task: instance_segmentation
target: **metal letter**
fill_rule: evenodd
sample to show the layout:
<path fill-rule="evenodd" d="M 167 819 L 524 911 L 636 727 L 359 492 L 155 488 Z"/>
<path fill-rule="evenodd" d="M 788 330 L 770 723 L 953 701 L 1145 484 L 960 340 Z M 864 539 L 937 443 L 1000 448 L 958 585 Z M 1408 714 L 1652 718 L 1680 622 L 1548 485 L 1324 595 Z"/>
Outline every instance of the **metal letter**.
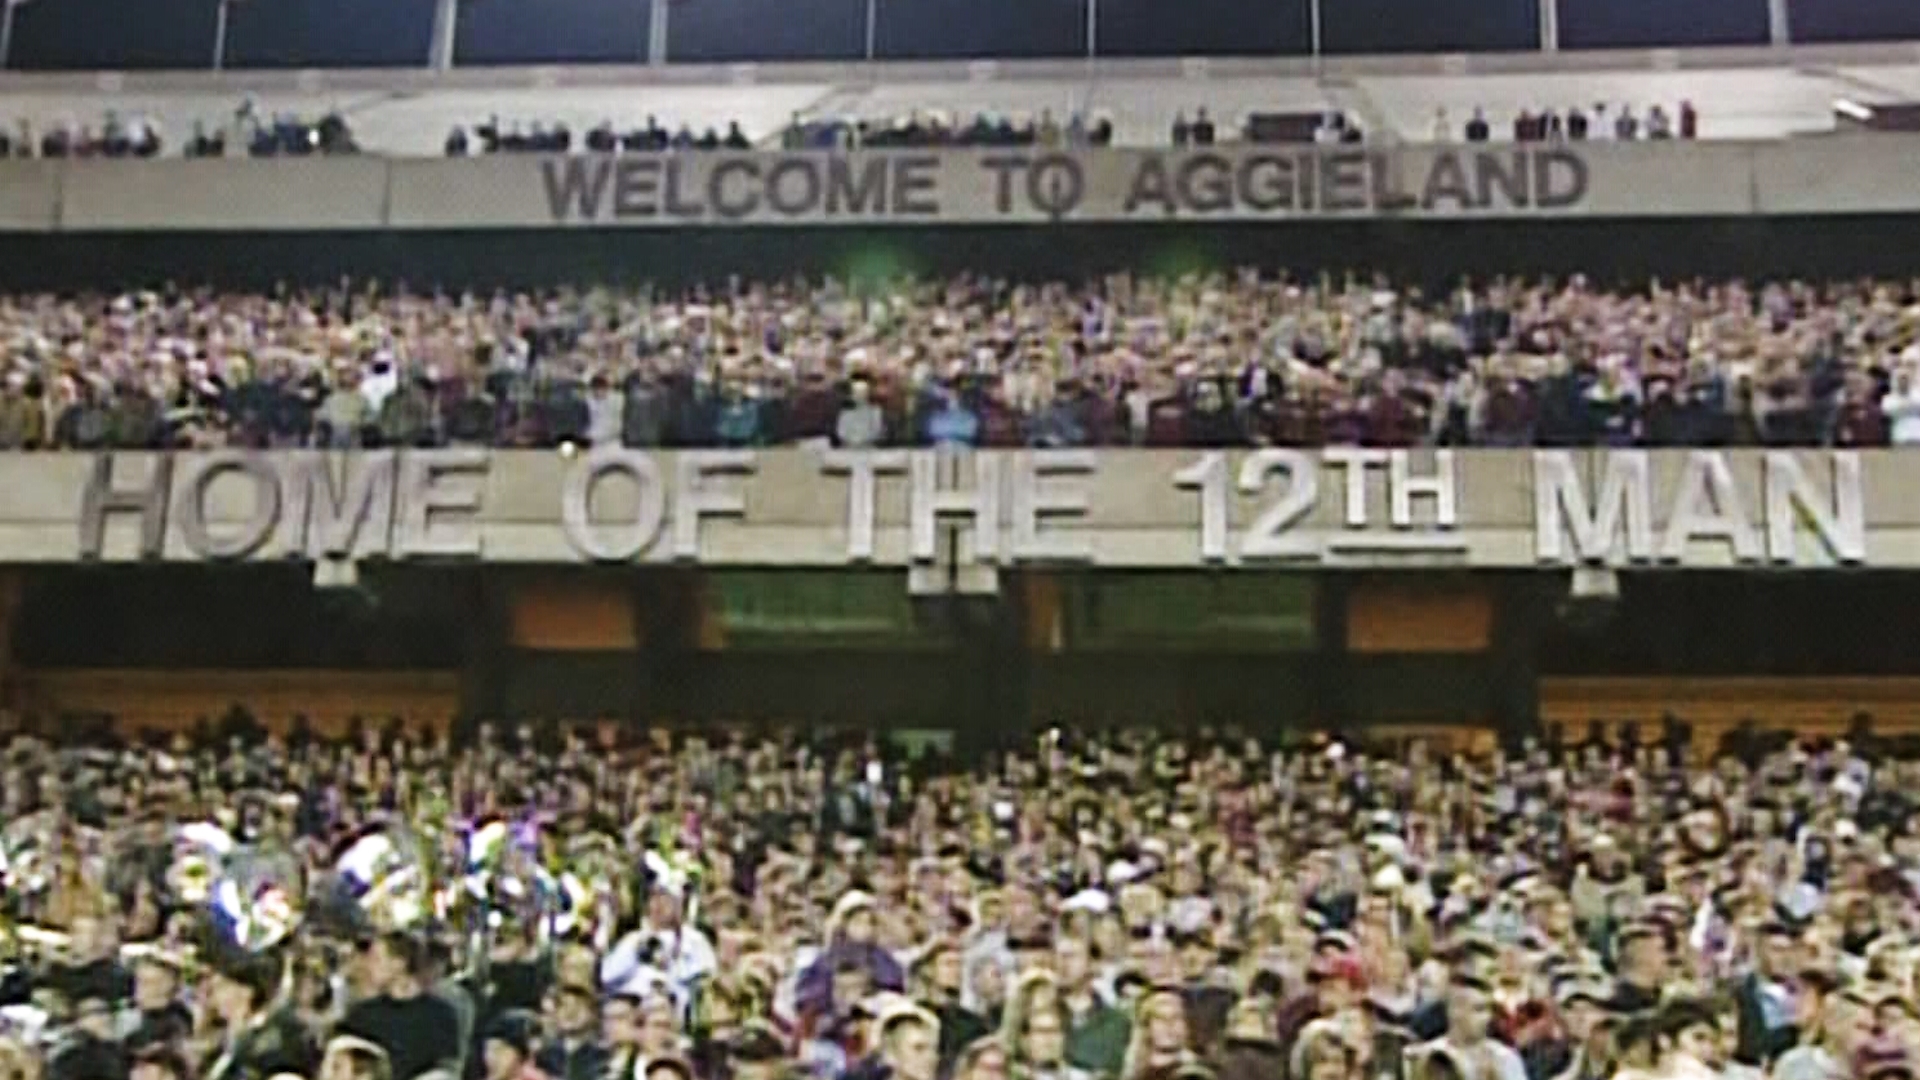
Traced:
<path fill-rule="evenodd" d="M 1345 470 L 1345 524 L 1348 529 L 1363 529 L 1368 527 L 1368 468 L 1386 465 L 1389 460 L 1389 451 L 1355 447 L 1333 447 L 1322 451 L 1322 462 Z"/>
<path fill-rule="evenodd" d="M 672 541 L 674 558 L 697 562 L 700 556 L 700 521 L 705 516 L 726 517 L 744 516 L 746 509 L 744 496 L 737 490 L 709 488 L 704 481 L 710 476 L 751 475 L 757 467 L 755 453 L 745 450 L 691 451 L 679 454 L 674 460 L 676 480 L 672 510 Z"/>
<path fill-rule="evenodd" d="M 272 460 L 263 455 L 238 451 L 226 451 L 188 458 L 184 484 L 179 485 L 175 510 L 186 551 L 208 561 L 230 561 L 251 557 L 269 542 L 280 521 L 283 502 L 281 478 Z M 208 522 L 209 495 L 216 481 L 230 473 L 248 477 L 254 489 L 251 511 L 235 533 L 224 538 L 213 535 Z"/>
<path fill-rule="evenodd" d="M 611 209 L 614 217 L 621 220 L 639 217 L 654 217 L 658 212 L 658 199 L 661 165 L 658 159 L 647 157 L 621 159 L 612 166 L 613 188 Z M 678 168 L 678 162 L 669 162 L 667 167 Z"/>
<path fill-rule="evenodd" d="M 1457 528 L 1457 478 L 1453 451 L 1448 449 L 1434 450 L 1434 474 L 1424 477 L 1415 477 L 1412 472 L 1412 456 L 1410 451 L 1399 449 L 1390 452 L 1388 478 L 1391 524 L 1395 529 L 1406 530 L 1414 528 L 1412 505 L 1415 498 L 1432 498 L 1435 502 L 1436 527 L 1448 531 Z"/>
<path fill-rule="evenodd" d="M 955 517 L 970 518 L 973 526 L 975 559 L 987 563 L 997 559 L 1000 512 L 1000 478 L 998 457 L 991 453 L 956 454 L 938 451 L 915 451 L 910 459 L 911 556 L 916 562 L 931 563 L 938 557 L 938 519 Z M 941 490 L 938 482 L 939 466 L 944 459 L 962 462 L 971 457 L 975 479 L 972 490 Z"/>
<path fill-rule="evenodd" d="M 1617 565 L 1651 560 L 1653 553 L 1649 456 L 1643 451 L 1614 451 L 1605 455 L 1605 471 L 1597 504 L 1589 504 L 1571 452 L 1558 450 L 1534 453 L 1535 542 L 1538 561 L 1557 564 L 1577 562 Z M 1624 528 L 1624 551 L 1619 542 Z"/>
<path fill-rule="evenodd" d="M 1368 188 L 1367 155 L 1353 151 L 1332 151 L 1321 155 L 1319 161 L 1320 189 L 1322 193 L 1321 206 L 1325 211 L 1336 212 L 1368 210 Z"/>
<path fill-rule="evenodd" d="M 111 514 L 138 513 L 141 517 L 140 559 L 159 559 L 164 553 L 173 463 L 171 455 L 151 455 L 153 465 L 147 485 L 139 488 L 116 488 L 113 483 L 117 455 L 102 452 L 94 457 L 90 476 L 82 493 L 80 516 L 79 557 L 83 560 L 97 560 L 103 556 L 107 516 Z"/>
<path fill-rule="evenodd" d="M 1096 471 L 1097 459 L 1091 451 L 1077 450 L 1034 451 L 1016 455 L 1012 484 L 1012 558 L 1022 561 L 1086 562 L 1092 558 L 1091 546 L 1084 537 L 1053 532 L 1043 535 L 1040 527 L 1043 517 L 1084 517 L 1090 507 L 1088 493 L 1083 484 L 1048 485 L 1044 482 L 1051 477 L 1088 476 Z"/>
<path fill-rule="evenodd" d="M 1690 542 L 1695 539 L 1719 539 L 1728 542 L 1738 563 L 1758 562 L 1762 556 L 1761 541 L 1742 501 L 1724 454 L 1718 451 L 1695 451 L 1688 453 L 1675 493 L 1660 554 L 1662 561 L 1683 563 Z"/>
<path fill-rule="evenodd" d="M 990 155 L 981 157 L 978 161 L 980 167 L 994 174 L 996 212 L 1003 216 L 1012 213 L 1013 173 L 1019 172 L 1024 176 L 1029 164 L 1027 156 L 1015 155 Z"/>
<path fill-rule="evenodd" d="M 478 558 L 482 553 L 482 539 L 477 519 L 481 510 L 490 457 L 485 449 L 449 449 L 405 452 L 400 458 L 393 545 L 395 558 Z"/>
<path fill-rule="evenodd" d="M 1831 502 L 1818 490 L 1804 471 L 1797 455 L 1787 451 L 1770 451 L 1763 458 L 1768 556 L 1777 564 L 1799 563 L 1795 523 L 1805 522 L 1821 543 L 1829 557 L 1838 564 L 1855 565 L 1866 562 L 1867 550 L 1861 459 L 1856 451 L 1829 452 L 1833 497 Z"/>
<path fill-rule="evenodd" d="M 393 451 L 371 451 L 341 455 L 311 454 L 297 459 L 287 488 L 288 510 L 295 533 L 290 549 L 313 560 L 353 558 L 364 535 L 372 535 L 376 551 L 383 556 L 390 550 L 398 458 Z M 336 481 L 336 460 L 341 475 Z"/>
<path fill-rule="evenodd" d="M 890 213 L 894 216 L 937 216 L 940 212 L 940 206 L 938 182 L 940 158 L 933 155 L 912 155 L 895 159 L 891 196 Z"/>
<path fill-rule="evenodd" d="M 1319 470 L 1313 459 L 1303 452 L 1287 449 L 1265 449 L 1249 455 L 1241 464 L 1238 487 L 1241 494 L 1251 497 L 1261 494 L 1270 475 L 1282 471 L 1288 476 L 1286 491 L 1251 523 L 1241 540 L 1240 555 L 1246 559 L 1285 559 L 1319 555 L 1310 537 L 1298 533 L 1294 528 L 1312 512 L 1319 500 Z M 1348 476 L 1365 476 L 1362 468 L 1351 468 Z"/>
<path fill-rule="evenodd" d="M 847 558 L 850 563 L 868 563 L 874 559 L 876 516 L 877 475 L 905 473 L 909 464 L 906 451 L 830 450 L 824 454 L 823 471 L 830 475 L 846 475 L 849 479 L 847 515 Z"/>
<path fill-rule="evenodd" d="M 1589 164 L 1579 152 L 1565 148 L 1533 151 L 1532 156 L 1533 168 L 1532 187 L 1535 207 L 1544 210 L 1569 208 L 1582 203 L 1588 195 L 1591 179 Z"/>
<path fill-rule="evenodd" d="M 604 446 L 593 449 L 569 466 L 562 488 L 561 515 L 563 532 L 571 547 L 585 558 L 599 562 L 622 563 L 636 559 L 656 542 L 665 521 L 666 497 L 658 466 L 649 454 L 616 446 Z M 637 489 L 637 506 L 632 521 L 610 541 L 603 541 L 592 519 L 592 500 L 595 487 L 602 478 L 617 474 L 631 478 Z"/>
<path fill-rule="evenodd" d="M 1229 503 L 1225 455 L 1211 451 L 1193 464 L 1174 473 L 1175 486 L 1182 490 L 1198 490 L 1200 499 L 1200 550 L 1202 561 L 1217 564 L 1228 560 Z"/>

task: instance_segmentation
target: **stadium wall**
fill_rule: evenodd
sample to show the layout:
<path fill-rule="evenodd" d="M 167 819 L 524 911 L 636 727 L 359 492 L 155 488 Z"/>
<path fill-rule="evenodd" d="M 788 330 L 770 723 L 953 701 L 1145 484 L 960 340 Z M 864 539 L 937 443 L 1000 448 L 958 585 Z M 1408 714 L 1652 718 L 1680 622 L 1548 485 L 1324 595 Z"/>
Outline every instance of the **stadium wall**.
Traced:
<path fill-rule="evenodd" d="M 1584 273 L 1597 282 L 1685 276 L 1908 276 L 1920 243 L 1920 214 L 1816 217 L 1485 221 L 1330 221 L 1164 225 L 797 227 L 774 229 L 475 230 L 422 233 L 330 232 L 0 233 L 0 288 L 81 290 L 185 282 L 262 289 L 281 283 L 336 283 L 340 278 L 444 287 L 546 287 L 567 284 L 651 282 L 669 287 L 724 282 L 734 274 L 767 279 L 805 273 L 874 280 L 901 274 L 987 273 L 1016 280 L 1072 279 L 1113 270 L 1174 274 L 1244 266 L 1314 272 L 1382 271 L 1437 286 L 1465 276 Z"/>

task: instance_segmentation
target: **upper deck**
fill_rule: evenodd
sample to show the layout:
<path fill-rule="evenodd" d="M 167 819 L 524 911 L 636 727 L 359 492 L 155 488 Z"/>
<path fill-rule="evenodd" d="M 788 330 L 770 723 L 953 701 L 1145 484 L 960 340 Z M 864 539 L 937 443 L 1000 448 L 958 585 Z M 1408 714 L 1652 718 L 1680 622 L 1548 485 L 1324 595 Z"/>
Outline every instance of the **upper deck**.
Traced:
<path fill-rule="evenodd" d="M 1687 100 L 1699 111 L 1701 139 L 1769 139 L 1832 132 L 1835 102 L 1844 99 L 1871 105 L 1920 99 L 1920 43 L 1887 45 L 1303 58 L 661 65 L 296 71 L 20 73 L 0 75 L 0 117 L 43 131 L 57 124 L 98 125 L 109 111 L 158 124 L 169 146 L 177 148 L 196 124 L 224 127 L 248 101 L 256 114 L 341 112 L 367 152 L 396 156 L 438 156 L 449 130 L 498 118 L 503 124 L 564 122 L 577 133 L 605 120 L 627 129 L 655 116 L 668 127 L 721 127 L 736 120 L 751 139 L 765 144 L 794 118 L 886 120 L 917 112 L 1069 116 L 1075 112 L 1111 118 L 1117 145 L 1163 145 L 1176 114 L 1206 107 L 1227 133 L 1248 113 L 1338 110 L 1354 118 L 1373 140 L 1433 140 L 1440 109 L 1455 129 L 1477 108 L 1484 109 L 1499 138 L 1520 109 L 1672 108 Z"/>

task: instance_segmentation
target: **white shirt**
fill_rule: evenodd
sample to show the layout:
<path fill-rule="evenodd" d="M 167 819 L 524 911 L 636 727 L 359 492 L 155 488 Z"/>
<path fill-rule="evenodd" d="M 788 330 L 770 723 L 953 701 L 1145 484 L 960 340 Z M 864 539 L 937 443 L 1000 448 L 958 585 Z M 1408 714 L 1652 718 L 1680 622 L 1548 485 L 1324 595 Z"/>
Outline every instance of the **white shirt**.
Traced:
<path fill-rule="evenodd" d="M 689 1006 L 694 989 L 717 970 L 717 957 L 712 943 L 698 927 L 687 925 L 673 931 L 641 930 L 632 931 L 619 940 L 602 960 L 599 978 L 608 992 L 633 994 L 642 997 L 663 988 L 683 1011 Z M 652 964 L 641 960 L 649 942 L 653 942 Z"/>
<path fill-rule="evenodd" d="M 1920 395 L 1910 391 L 1904 394 L 1897 391 L 1885 396 L 1882 402 L 1882 410 L 1889 422 L 1891 441 L 1897 445 L 1909 445 L 1920 444 Z"/>
<path fill-rule="evenodd" d="M 367 399 L 376 413 L 380 410 L 386 399 L 397 390 L 399 380 L 396 361 L 389 355 L 383 353 L 376 357 L 376 362 L 384 361 L 387 365 L 384 373 L 378 371 L 370 364 L 360 384 L 360 391 Z"/>
<path fill-rule="evenodd" d="M 589 396 L 587 403 L 588 409 L 588 421 L 587 440 L 590 445 L 599 446 L 617 445 L 621 442 L 624 416 L 624 399 L 616 393 L 609 392 Z"/>
<path fill-rule="evenodd" d="M 1525 1064 L 1517 1052 L 1504 1044 L 1489 1038 L 1470 1050 L 1465 1049 L 1446 1036 L 1422 1045 L 1427 1050 L 1444 1049 L 1449 1053 L 1459 1057 L 1470 1057 L 1476 1054 L 1482 1055 L 1491 1066 L 1492 1073 L 1481 1080 L 1529 1080 Z"/>
<path fill-rule="evenodd" d="M 1774 1064 L 1771 1073 L 1775 1080 L 1842 1080 L 1849 1075 L 1849 1070 L 1825 1048 L 1815 1045 L 1798 1045 L 1784 1052 Z"/>

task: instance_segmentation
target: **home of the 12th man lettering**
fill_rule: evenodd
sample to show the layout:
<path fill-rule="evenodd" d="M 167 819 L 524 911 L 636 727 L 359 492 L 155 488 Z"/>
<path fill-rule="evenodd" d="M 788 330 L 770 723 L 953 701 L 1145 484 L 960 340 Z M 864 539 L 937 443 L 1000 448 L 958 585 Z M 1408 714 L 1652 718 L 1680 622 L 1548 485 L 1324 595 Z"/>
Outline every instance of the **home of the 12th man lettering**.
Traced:
<path fill-rule="evenodd" d="M 1075 565 L 1153 568 L 1318 564 L 1390 567 L 1844 566 L 1871 562 L 1867 477 L 1900 481 L 1891 459 L 1845 452 L 1725 451 L 1417 451 L 1340 447 L 1314 451 L 1271 449 L 1231 453 L 1061 451 L 950 453 L 931 450 L 815 453 L 803 450 L 662 452 L 603 447 L 574 457 L 531 451 L 446 450 L 343 454 L 222 452 L 37 458 L 0 468 L 37 471 L 16 487 L 27 492 L 63 490 L 38 472 L 65 470 L 73 485 L 41 514 L 71 521 L 70 545 L 46 547 L 31 558 L 225 560 L 477 559 L 553 563 L 669 561 L 723 565 Z"/>

